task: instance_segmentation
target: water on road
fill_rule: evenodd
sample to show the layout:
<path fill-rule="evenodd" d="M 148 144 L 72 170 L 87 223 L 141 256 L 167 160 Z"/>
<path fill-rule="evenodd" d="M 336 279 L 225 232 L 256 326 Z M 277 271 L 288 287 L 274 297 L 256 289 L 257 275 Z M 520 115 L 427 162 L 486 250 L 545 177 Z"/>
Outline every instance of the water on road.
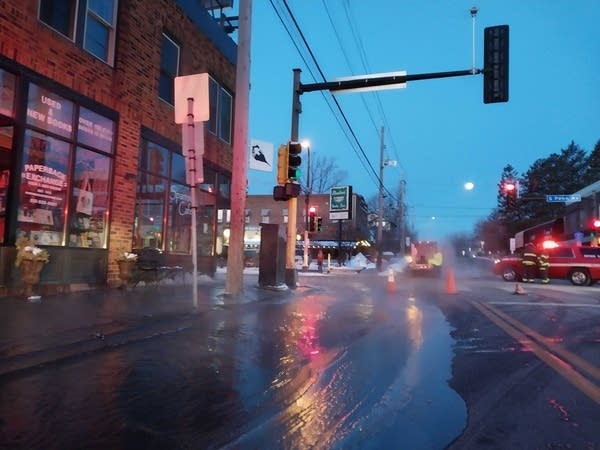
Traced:
<path fill-rule="evenodd" d="M 463 401 L 448 385 L 453 354 L 449 323 L 428 298 L 435 295 L 429 281 L 408 281 L 392 294 L 387 293 L 381 277 L 363 275 L 307 279 L 297 291 L 250 304 L 228 305 L 186 317 L 186 326 L 178 326 L 176 319 L 165 323 L 163 329 L 140 339 L 97 352 L 85 353 L 59 363 L 46 365 L 0 378 L 0 447 L 57 449 L 86 448 L 128 449 L 133 448 L 259 448 L 264 449 L 345 448 L 369 449 L 390 448 L 435 449 L 446 447 L 465 427 L 466 411 Z"/>

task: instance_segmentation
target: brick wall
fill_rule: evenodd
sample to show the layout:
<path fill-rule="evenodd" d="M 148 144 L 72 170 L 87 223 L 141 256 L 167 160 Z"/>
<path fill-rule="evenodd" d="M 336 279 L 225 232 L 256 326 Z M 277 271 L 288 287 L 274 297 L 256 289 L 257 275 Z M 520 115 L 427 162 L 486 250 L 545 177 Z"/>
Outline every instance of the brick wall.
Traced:
<path fill-rule="evenodd" d="M 120 0 L 117 27 L 117 39 L 114 68 L 105 64 L 41 22 L 37 18 L 38 0 L 0 0 L 0 54 L 77 93 L 119 112 L 110 229 L 109 279 L 115 279 L 117 271 L 115 263 L 117 248 L 130 248 L 135 200 L 135 179 L 129 175 L 137 173 L 141 125 L 147 127 L 177 143 L 181 142 L 181 127 L 173 122 L 173 107 L 158 99 L 158 87 L 162 34 L 164 30 L 181 44 L 181 75 L 207 72 L 233 93 L 235 89 L 235 68 L 186 17 L 175 5 L 174 0 Z M 231 172 L 232 154 L 231 147 L 207 132 L 205 158 Z"/>

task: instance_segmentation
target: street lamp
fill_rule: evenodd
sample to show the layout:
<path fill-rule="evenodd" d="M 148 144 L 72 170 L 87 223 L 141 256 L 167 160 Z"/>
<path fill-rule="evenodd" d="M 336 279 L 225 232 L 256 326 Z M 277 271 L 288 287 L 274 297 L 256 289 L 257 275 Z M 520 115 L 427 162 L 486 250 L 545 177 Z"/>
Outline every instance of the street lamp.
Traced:
<path fill-rule="evenodd" d="M 310 142 L 310 141 L 304 139 L 301 143 L 302 148 L 306 148 L 307 152 L 307 174 L 306 179 L 305 202 L 305 219 L 304 242 L 303 266 L 303 270 L 308 270 L 308 255 L 309 237 L 308 233 L 309 227 L 309 206 L 311 190 L 311 182 L 310 178 L 311 174 Z"/>

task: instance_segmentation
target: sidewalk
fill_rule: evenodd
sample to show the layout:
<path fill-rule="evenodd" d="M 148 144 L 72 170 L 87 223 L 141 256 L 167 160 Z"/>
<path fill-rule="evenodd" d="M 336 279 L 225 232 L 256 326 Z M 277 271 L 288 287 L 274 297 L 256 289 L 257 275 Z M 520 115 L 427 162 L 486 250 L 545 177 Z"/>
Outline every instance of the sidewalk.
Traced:
<path fill-rule="evenodd" d="M 126 344 L 168 330 L 180 330 L 188 326 L 194 318 L 212 311 L 222 311 L 233 305 L 238 305 L 270 298 L 282 294 L 258 289 L 257 278 L 251 273 L 244 274 L 244 293 L 238 298 L 224 297 L 225 277 L 222 271 L 212 279 L 206 276 L 200 276 L 198 286 L 198 307 L 194 309 L 191 284 L 139 286 L 131 290 L 109 288 L 46 296 L 37 301 L 29 301 L 21 297 L 7 297 L 0 299 L 0 376 L 86 353 Z"/>
<path fill-rule="evenodd" d="M 47 295 L 36 301 L 26 299 L 22 297 L 0 297 L 0 376 L 77 356 L 82 354 L 120 346 L 166 332 L 175 332 L 189 326 L 202 315 L 224 311 L 234 306 L 293 294 L 296 290 L 275 290 L 263 289 L 258 286 L 258 268 L 244 268 L 243 294 L 237 298 L 225 296 L 226 268 L 219 268 L 213 279 L 201 274 L 198 279 L 198 297 L 197 308 L 193 304 L 191 279 L 185 285 L 165 282 L 157 285 L 140 285 L 134 289 L 104 288 L 63 294 Z M 325 270 L 321 274 L 316 269 L 304 272 L 298 269 L 298 278 L 331 276 L 344 272 L 356 274 L 356 269 L 339 268 L 328 275 Z M 300 281 L 300 289 L 310 283 Z"/>

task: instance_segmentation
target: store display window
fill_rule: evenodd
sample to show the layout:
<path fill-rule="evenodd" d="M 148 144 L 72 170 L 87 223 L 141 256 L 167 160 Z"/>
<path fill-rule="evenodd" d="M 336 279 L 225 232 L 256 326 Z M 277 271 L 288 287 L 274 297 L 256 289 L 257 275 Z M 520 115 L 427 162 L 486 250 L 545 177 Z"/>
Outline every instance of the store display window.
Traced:
<path fill-rule="evenodd" d="M 112 156 L 114 145 L 115 122 L 110 119 L 35 84 L 31 83 L 29 87 L 26 120 L 27 127 L 24 132 L 17 214 L 17 235 L 24 234 L 40 245 L 64 246 L 90 248 L 107 248 L 110 182 L 112 174 Z"/>

